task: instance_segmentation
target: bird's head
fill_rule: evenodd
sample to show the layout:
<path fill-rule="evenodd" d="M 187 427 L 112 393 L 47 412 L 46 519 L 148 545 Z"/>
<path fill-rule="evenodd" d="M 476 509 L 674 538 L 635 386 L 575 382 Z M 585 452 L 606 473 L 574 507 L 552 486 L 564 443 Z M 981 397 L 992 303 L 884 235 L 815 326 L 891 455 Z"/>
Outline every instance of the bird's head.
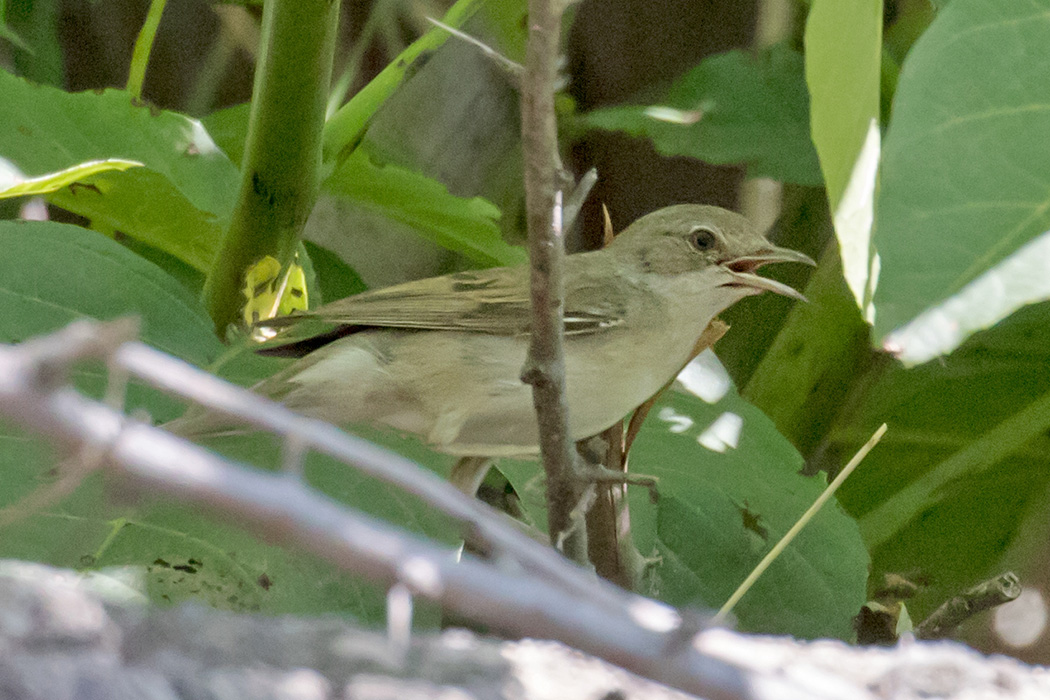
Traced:
<path fill-rule="evenodd" d="M 718 207 L 688 204 L 664 208 L 639 218 L 613 240 L 610 246 L 618 255 L 632 256 L 643 272 L 667 275 L 674 275 L 711 269 L 719 271 L 719 287 L 734 288 L 748 295 L 768 291 L 798 299 L 805 299 L 798 291 L 778 281 L 759 276 L 756 272 L 763 264 L 781 262 L 797 262 L 814 265 L 814 261 L 802 253 L 773 245 L 741 215 Z"/>

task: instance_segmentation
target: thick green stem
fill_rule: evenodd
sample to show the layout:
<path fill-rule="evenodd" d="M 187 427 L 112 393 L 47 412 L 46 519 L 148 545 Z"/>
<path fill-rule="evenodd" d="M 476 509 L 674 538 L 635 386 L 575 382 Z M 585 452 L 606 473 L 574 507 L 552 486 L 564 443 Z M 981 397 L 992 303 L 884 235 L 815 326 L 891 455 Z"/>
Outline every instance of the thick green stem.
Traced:
<path fill-rule="evenodd" d="M 236 322 L 244 300 L 242 290 L 245 272 L 263 257 L 272 256 L 287 266 L 317 196 L 320 182 L 321 144 L 327 94 L 330 83 L 339 7 L 339 0 L 268 0 L 264 10 L 261 43 L 242 170 L 239 196 L 226 237 L 204 287 L 205 303 L 220 335 L 230 323 Z"/>

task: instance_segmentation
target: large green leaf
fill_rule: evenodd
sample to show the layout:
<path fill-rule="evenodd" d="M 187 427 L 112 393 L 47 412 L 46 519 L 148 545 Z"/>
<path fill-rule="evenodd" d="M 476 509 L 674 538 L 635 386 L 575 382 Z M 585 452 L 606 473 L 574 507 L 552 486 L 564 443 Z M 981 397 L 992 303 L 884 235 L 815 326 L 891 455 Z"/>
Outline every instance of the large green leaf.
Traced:
<path fill-rule="evenodd" d="M 217 147 L 197 120 L 134 102 L 127 92 L 116 90 L 72 94 L 53 88 L 34 85 L 0 70 L 0 136 L 0 155 L 11 161 L 29 177 L 57 171 L 88 161 L 118 158 L 142 162 L 146 167 L 95 175 L 86 186 L 73 185 L 49 196 L 55 204 L 91 219 L 102 228 L 120 231 L 174 256 L 200 270 L 208 268 L 235 200 L 238 177 L 236 168 Z"/>
<path fill-rule="evenodd" d="M 793 306 L 772 342 L 751 344 L 750 350 L 766 345 L 766 353 L 743 389 L 744 397 L 764 411 L 774 422 L 782 434 L 807 456 L 823 438 L 827 425 L 840 410 L 858 370 L 870 355 L 870 328 L 862 319 L 854 299 L 844 283 L 838 251 L 833 243 L 821 258 L 818 267 L 803 291 L 810 303 L 798 303 Z M 736 322 L 725 340 L 730 341 L 736 332 L 755 333 Z M 720 357 L 724 345 L 720 343 Z"/>
<path fill-rule="evenodd" d="M 756 57 L 737 50 L 706 59 L 675 82 L 661 104 L 646 106 L 621 106 L 599 109 L 582 116 L 583 124 L 595 128 L 622 131 L 651 139 L 659 152 L 665 155 L 685 155 L 718 164 L 746 163 L 749 176 L 768 176 L 782 181 L 813 185 L 820 185 L 822 180 L 817 156 L 810 138 L 808 98 L 801 55 L 783 46 L 776 46 Z"/>
<path fill-rule="evenodd" d="M 976 334 L 944 360 L 908 370 L 890 361 L 876 363 L 833 426 L 822 452 L 834 465 L 854 451 L 882 421 L 890 425 L 885 439 L 841 489 L 841 501 L 859 520 L 864 537 L 871 547 L 876 573 L 899 572 L 929 581 L 931 586 L 909 605 L 919 620 L 949 597 L 1007 568 L 1016 568 L 1020 576 L 1042 575 L 1043 556 L 1030 557 L 1045 546 L 1050 490 L 1050 375 L 1046 371 L 1050 358 L 1050 305 L 1045 303 L 1026 307 L 991 330 Z"/>
<path fill-rule="evenodd" d="M 1043 266 L 1004 267 L 1000 264 L 1050 227 L 1050 142 L 1042 136 L 1050 130 L 1050 84 L 1045 79 L 1045 66 L 1050 59 L 1050 2 L 1001 3 L 978 0 L 957 0 L 946 7 L 912 48 L 900 74 L 893 116 L 885 144 L 874 241 L 882 262 L 876 296 L 876 334 L 881 338 L 929 310 L 933 312 L 905 331 L 887 339 L 887 346 L 913 363 L 954 348 L 978 327 L 990 325 L 1022 304 L 1047 297 Z M 966 293 L 961 304 L 952 305 L 953 297 Z M 970 286 L 984 276 L 985 289 Z M 982 319 L 979 324 L 967 324 L 970 315 Z"/>
<path fill-rule="evenodd" d="M 497 222 L 500 216 L 500 210 L 484 199 L 477 197 L 468 199 L 450 194 L 443 184 L 422 174 L 397 165 L 377 163 L 360 147 L 345 160 L 336 173 L 326 181 L 325 186 L 329 193 L 338 195 L 363 208 L 381 213 L 386 217 L 410 226 L 422 236 L 463 255 L 477 264 L 485 266 L 508 265 L 524 262 L 526 255 L 523 248 L 509 245 L 503 241 Z"/>
<path fill-rule="evenodd" d="M 663 559 L 656 569 L 658 595 L 674 605 L 720 606 L 771 547 L 790 528 L 827 485 L 822 478 L 799 476 L 802 458 L 761 413 L 732 393 L 714 407 L 686 394 L 670 394 L 663 402 L 656 419 L 640 436 L 632 453 L 632 468 L 641 473 L 651 473 L 659 478 L 662 497 L 657 507 L 655 550 Z M 809 638 L 829 636 L 850 639 L 853 619 L 864 599 L 869 559 L 855 522 L 834 502 L 825 507 L 743 599 L 735 611 L 742 629 L 753 632 L 790 634 Z M 715 425 L 732 425 L 740 420 L 738 441 L 720 454 L 700 444 Z M 686 430 L 683 418 L 695 421 Z M 645 539 L 636 538 L 641 548 Z"/>
<path fill-rule="evenodd" d="M 371 620 L 382 619 L 382 593 L 337 571 L 318 559 L 261 543 L 250 533 L 218 524 L 195 509 L 173 504 L 114 505 L 98 478 L 89 478 L 68 498 L 5 528 L 0 539 L 0 556 L 31 559 L 69 567 L 133 566 L 154 599 L 176 601 L 193 595 L 224 607 L 284 612 L 346 611 Z M 0 317 L 0 342 L 13 342 L 56 329 L 75 319 L 87 317 L 104 319 L 135 314 L 142 319 L 142 338 L 152 345 L 200 365 L 213 364 L 223 351 L 197 298 L 154 265 L 111 240 L 75 226 L 45 222 L 0 222 L 0 295 L 6 312 Z M 429 533 L 452 535 L 448 523 L 395 491 L 356 476 L 351 468 L 313 456 L 307 466 L 308 476 L 330 495 Z M 55 481 L 55 458 L 43 443 L 20 432 L 0 427 L 0 503 L 7 505 Z M 171 419 L 180 411 L 176 402 L 134 383 L 128 391 L 128 410 L 145 410 L 157 420 Z M 272 440 L 251 434 L 240 447 L 227 445 L 228 454 L 270 467 L 279 450 Z M 243 356 L 224 365 L 223 371 L 248 384 L 273 371 L 275 361 Z M 74 376 L 80 389 L 98 396 L 105 380 L 100 368 L 87 366 Z"/>
<path fill-rule="evenodd" d="M 670 391 L 657 403 L 631 451 L 631 473 L 657 477 L 660 499 L 654 506 L 643 488 L 633 491 L 630 499 L 632 536 L 642 555 L 655 555 L 648 593 L 679 606 L 719 608 L 761 559 L 827 486 L 824 478 L 800 476 L 802 459 L 762 413 L 730 391 L 714 405 L 689 394 Z M 856 523 L 832 502 L 816 517 L 735 608 L 740 627 L 746 631 L 812 637 L 852 638 L 852 619 L 864 602 L 869 560 Z M 519 491 L 535 520 L 543 521 L 539 465 L 501 460 L 499 466 Z"/>
<path fill-rule="evenodd" d="M 198 300 L 158 268 L 111 240 L 79 227 L 51 222 L 0 222 L 0 297 L 5 311 L 0 317 L 0 342 L 16 342 L 32 336 L 50 332 L 80 318 L 109 319 L 137 314 L 142 320 L 142 339 L 160 349 L 198 364 L 205 364 L 214 359 L 221 347 Z"/>
<path fill-rule="evenodd" d="M 870 242 L 880 139 L 879 124 L 883 11 L 882 0 L 815 0 L 810 8 L 805 35 L 806 80 L 809 87 L 812 137 L 819 156 L 841 251 L 843 272 L 858 304 L 870 316 L 870 297 L 874 287 L 872 276 L 873 250 Z"/>

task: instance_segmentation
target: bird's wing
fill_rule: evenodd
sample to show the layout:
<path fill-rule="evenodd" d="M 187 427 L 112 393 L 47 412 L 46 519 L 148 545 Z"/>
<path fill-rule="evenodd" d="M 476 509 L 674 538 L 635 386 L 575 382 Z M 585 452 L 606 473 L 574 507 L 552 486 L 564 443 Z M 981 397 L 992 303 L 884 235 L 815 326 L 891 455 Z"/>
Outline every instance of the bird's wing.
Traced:
<path fill-rule="evenodd" d="M 367 292 L 336 301 L 305 313 L 275 318 L 258 324 L 280 330 L 277 336 L 258 348 L 260 353 L 287 356 L 299 356 L 344 336 L 369 328 L 386 328 L 475 332 L 506 336 L 523 335 L 529 332 L 531 314 L 527 280 L 528 270 L 524 266 L 463 272 L 415 281 Z M 599 281 L 577 280 L 566 298 L 565 329 L 567 335 L 585 334 L 623 323 L 624 308 L 614 300 L 601 298 Z"/>

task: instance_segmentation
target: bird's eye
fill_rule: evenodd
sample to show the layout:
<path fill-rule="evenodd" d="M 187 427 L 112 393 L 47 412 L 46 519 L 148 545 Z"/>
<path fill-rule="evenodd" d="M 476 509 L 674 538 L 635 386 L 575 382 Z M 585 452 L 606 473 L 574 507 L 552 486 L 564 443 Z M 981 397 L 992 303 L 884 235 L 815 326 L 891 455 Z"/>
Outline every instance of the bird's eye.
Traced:
<path fill-rule="evenodd" d="M 693 247 L 701 251 L 705 251 L 714 247 L 717 241 L 715 233 L 706 227 L 699 226 L 691 230 L 689 240 Z"/>

